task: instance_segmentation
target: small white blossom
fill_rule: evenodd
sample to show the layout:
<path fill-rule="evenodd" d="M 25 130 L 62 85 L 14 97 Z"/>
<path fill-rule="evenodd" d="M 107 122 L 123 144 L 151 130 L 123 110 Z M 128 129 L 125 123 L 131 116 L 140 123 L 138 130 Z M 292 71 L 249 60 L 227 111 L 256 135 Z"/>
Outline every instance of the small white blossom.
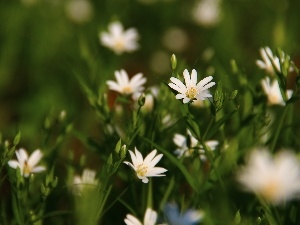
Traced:
<path fill-rule="evenodd" d="M 175 150 L 174 155 L 175 153 L 178 157 L 179 158 L 185 156 L 183 157 L 188 157 L 192 155 L 193 155 L 194 151 L 197 150 L 199 151 L 200 157 L 202 160 L 206 160 L 205 152 L 202 145 L 199 143 L 197 139 L 193 136 L 189 130 L 187 130 L 187 134 L 189 138 L 190 142 L 190 146 L 187 146 L 187 137 L 183 135 L 176 133 L 173 138 L 173 141 L 178 148 Z M 214 140 L 208 140 L 210 141 L 205 141 L 205 145 L 212 151 L 216 149 L 219 143 L 218 141 Z"/>
<path fill-rule="evenodd" d="M 115 71 L 115 77 L 117 82 L 113 81 L 110 80 L 106 82 L 110 90 L 116 91 L 122 94 L 129 95 L 135 94 L 133 95 L 138 96 L 139 96 L 144 89 L 143 85 L 146 83 L 146 79 L 141 72 L 135 75 L 129 80 L 128 74 L 125 70 L 121 69 L 120 71 Z"/>
<path fill-rule="evenodd" d="M 135 170 L 137 177 L 142 180 L 143 183 L 148 183 L 149 180 L 148 177 L 161 176 L 165 176 L 165 174 L 161 174 L 167 171 L 165 168 L 159 167 L 155 167 L 156 164 L 160 161 L 163 156 L 163 154 L 158 154 L 156 157 L 157 150 L 155 149 L 147 155 L 145 159 L 143 159 L 143 157 L 141 153 L 135 147 L 135 155 L 130 149 L 129 152 L 131 157 L 132 163 L 125 161 L 124 163 L 129 166 L 134 170 Z"/>
<path fill-rule="evenodd" d="M 261 81 L 262 86 L 263 90 L 266 95 L 268 99 L 268 104 L 273 105 L 280 105 L 284 106 L 286 104 L 282 96 L 279 85 L 278 80 L 274 79 L 272 83 L 271 82 L 269 77 L 267 77 Z M 292 90 L 288 90 L 287 89 L 286 94 L 287 99 L 291 98 L 293 92 Z"/>
<path fill-rule="evenodd" d="M 272 60 L 277 71 L 280 71 L 280 62 L 278 57 L 274 56 L 270 48 L 268 47 L 264 47 L 266 48 L 260 48 L 260 51 L 259 49 L 262 59 L 263 60 L 256 60 L 256 63 L 259 68 L 266 70 L 267 73 L 272 74 L 274 73 L 273 65 L 272 64 Z"/>
<path fill-rule="evenodd" d="M 274 158 L 267 150 L 263 149 L 264 150 L 256 150 L 252 151 L 247 160 L 246 166 L 242 167 L 238 174 L 237 179 L 246 191 L 252 192 L 259 196 L 263 197 L 265 200 L 274 204 L 279 204 L 298 196 L 300 192 L 300 165 L 295 154 L 289 151 L 284 151 L 277 153 Z"/>
<path fill-rule="evenodd" d="M 88 169 L 84 169 L 81 177 L 78 175 L 74 176 L 73 184 L 74 186 L 73 190 L 75 194 L 79 194 L 83 192 L 84 189 L 89 189 L 97 187 L 98 181 L 95 177 L 96 177 L 96 172 L 93 170 Z"/>
<path fill-rule="evenodd" d="M 141 223 L 139 219 L 138 219 L 134 216 L 130 214 L 127 214 L 125 220 L 124 218 L 124 222 L 128 225 L 155 225 L 155 224 L 157 220 L 157 213 L 153 210 L 151 208 L 147 208 L 146 212 L 145 213 L 143 223 Z"/>
<path fill-rule="evenodd" d="M 183 103 L 187 103 L 194 100 L 195 99 L 200 100 L 204 100 L 207 98 L 212 97 L 212 96 L 207 90 L 211 87 L 215 85 L 215 82 L 210 81 L 214 78 L 211 76 L 207 77 L 203 79 L 199 82 L 197 84 L 197 74 L 196 70 L 192 70 L 191 76 L 190 76 L 188 71 L 186 68 L 183 73 L 183 74 L 185 81 L 185 85 L 178 79 L 174 77 L 171 77 L 170 79 L 172 83 L 167 84 L 173 89 L 180 93 L 176 95 L 176 99 L 183 99 Z"/>
<path fill-rule="evenodd" d="M 260 48 L 260 51 L 259 49 L 262 59 L 263 60 L 256 60 L 256 63 L 258 67 L 265 70 L 268 74 L 272 75 L 277 71 L 278 72 L 280 72 L 281 71 L 280 60 L 282 63 L 283 59 L 281 61 L 277 56 L 273 55 L 272 50 L 268 47 L 264 47 L 266 48 Z M 289 71 L 293 71 L 293 68 L 291 67 L 290 66 Z M 274 68 L 275 66 L 276 71 L 275 72 L 274 70 Z M 274 65 L 274 67 L 273 68 L 273 63 Z"/>
<path fill-rule="evenodd" d="M 102 45 L 109 48 L 113 51 L 115 52 L 115 54 L 119 55 L 125 52 L 131 52 L 137 50 L 139 46 L 137 42 L 137 41 L 139 37 L 137 30 L 135 28 L 131 28 L 125 31 L 124 30 L 123 25 L 118 21 L 109 24 L 108 29 L 109 32 L 101 32 L 99 36 L 100 36 L 100 40 Z"/>
<path fill-rule="evenodd" d="M 35 150 L 29 157 L 27 151 L 24 149 L 22 148 L 16 151 L 17 160 L 12 160 L 8 161 L 8 165 L 13 168 L 15 169 L 19 168 L 22 176 L 27 177 L 32 173 L 37 173 L 45 170 L 47 169 L 43 166 L 36 166 L 39 162 L 41 159 L 43 155 L 39 149 Z"/>

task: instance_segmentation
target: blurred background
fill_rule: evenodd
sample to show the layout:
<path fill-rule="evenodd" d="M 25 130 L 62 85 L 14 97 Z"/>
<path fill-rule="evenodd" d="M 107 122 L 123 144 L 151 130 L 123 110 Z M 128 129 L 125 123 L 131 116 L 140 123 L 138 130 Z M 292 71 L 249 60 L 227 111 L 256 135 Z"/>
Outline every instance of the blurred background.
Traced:
<path fill-rule="evenodd" d="M 9 136 L 15 134 L 17 130 L 22 130 L 22 141 L 30 140 L 29 146 L 37 146 L 35 139 L 47 114 L 52 111 L 57 112 L 65 110 L 82 129 L 89 129 L 89 108 L 76 79 L 76 72 L 88 79 L 96 86 L 105 86 L 105 80 L 112 79 L 114 70 L 125 68 L 130 75 L 142 71 L 148 78 L 148 85 L 159 83 L 157 76 L 167 81 L 171 74 L 169 63 L 170 56 L 174 53 L 191 68 L 196 68 L 204 76 L 217 72 L 219 77 L 226 76 L 230 67 L 230 60 L 234 58 L 251 79 L 260 78 L 262 73 L 255 64 L 255 60 L 260 58 L 259 47 L 270 46 L 272 50 L 279 46 L 293 58 L 297 65 L 299 61 L 300 47 L 299 1 L 295 0 L 152 0 L 103 0 L 99 1 L 85 0 L 1 0 L 0 5 L 0 131 Z M 134 26 L 140 34 L 140 47 L 138 51 L 117 56 L 113 52 L 100 45 L 99 32 L 106 30 L 108 23 L 115 20 L 121 21 L 126 29 Z"/>

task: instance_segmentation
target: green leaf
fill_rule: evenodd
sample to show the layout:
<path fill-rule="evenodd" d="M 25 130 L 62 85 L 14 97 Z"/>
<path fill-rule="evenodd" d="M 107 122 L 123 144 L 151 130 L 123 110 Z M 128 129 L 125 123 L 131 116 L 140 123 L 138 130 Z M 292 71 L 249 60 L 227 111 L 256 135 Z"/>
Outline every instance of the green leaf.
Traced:
<path fill-rule="evenodd" d="M 227 114 L 220 119 L 213 125 L 212 126 L 210 130 L 208 131 L 207 136 L 208 141 L 219 129 L 227 120 L 229 120 L 232 115 L 237 112 L 238 108 L 235 109 L 231 112 Z"/>
<path fill-rule="evenodd" d="M 21 132 L 19 131 L 17 135 L 15 137 L 13 143 L 15 146 L 19 143 L 21 136 Z"/>

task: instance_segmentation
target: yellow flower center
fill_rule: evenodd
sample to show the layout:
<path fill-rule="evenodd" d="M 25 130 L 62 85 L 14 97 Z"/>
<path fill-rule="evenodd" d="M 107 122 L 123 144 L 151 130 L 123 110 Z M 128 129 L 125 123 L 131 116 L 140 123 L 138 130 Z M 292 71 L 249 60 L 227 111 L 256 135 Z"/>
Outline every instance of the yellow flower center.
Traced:
<path fill-rule="evenodd" d="M 31 168 L 28 164 L 26 160 L 24 163 L 23 170 L 23 175 L 25 176 L 29 176 L 29 175 L 31 172 Z"/>
<path fill-rule="evenodd" d="M 133 91 L 131 87 L 130 86 L 127 86 L 123 87 L 123 93 L 126 94 L 131 94 Z"/>
<path fill-rule="evenodd" d="M 275 94 L 271 94 L 271 96 L 270 94 L 268 99 L 270 104 L 276 104 L 280 102 L 279 96 Z"/>
<path fill-rule="evenodd" d="M 124 49 L 124 40 L 121 38 L 120 38 L 115 42 L 115 46 L 114 46 L 117 52 L 122 52 Z"/>
<path fill-rule="evenodd" d="M 278 182 L 274 181 L 271 181 L 262 189 L 260 194 L 267 200 L 272 201 L 277 196 L 279 191 L 279 187 Z"/>
<path fill-rule="evenodd" d="M 138 176 L 143 177 L 144 177 L 148 170 L 148 167 L 142 164 L 141 164 L 137 166 L 137 168 L 136 172 Z"/>
<path fill-rule="evenodd" d="M 197 93 L 197 89 L 194 87 L 189 88 L 186 92 L 187 93 L 185 93 L 188 98 L 193 99 L 196 97 Z"/>

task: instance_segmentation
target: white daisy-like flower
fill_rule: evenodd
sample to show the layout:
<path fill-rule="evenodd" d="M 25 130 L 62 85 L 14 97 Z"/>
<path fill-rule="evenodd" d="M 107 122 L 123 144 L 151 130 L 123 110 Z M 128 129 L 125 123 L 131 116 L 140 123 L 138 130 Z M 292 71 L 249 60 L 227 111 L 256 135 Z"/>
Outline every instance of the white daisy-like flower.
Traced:
<path fill-rule="evenodd" d="M 139 46 L 137 42 L 139 35 L 136 29 L 135 28 L 131 28 L 125 31 L 122 24 L 118 21 L 109 24 L 108 29 L 109 32 L 101 32 L 99 36 L 102 45 L 109 48 L 113 51 L 115 52 L 115 54 L 119 55 L 125 52 L 131 52 L 136 50 L 140 47 Z"/>
<path fill-rule="evenodd" d="M 146 212 L 145 213 L 143 223 L 141 223 L 139 219 L 138 219 L 134 216 L 130 214 L 127 214 L 125 220 L 124 218 L 124 222 L 128 225 L 155 225 L 155 224 L 157 220 L 157 215 L 156 211 L 152 210 L 151 208 L 147 208 Z"/>
<path fill-rule="evenodd" d="M 174 155 L 175 154 L 179 157 L 177 158 L 185 157 L 189 157 L 197 150 L 199 153 L 200 157 L 202 160 L 206 160 L 205 152 L 202 145 L 199 143 L 197 139 L 193 136 L 189 130 L 187 130 L 187 134 L 190 141 L 190 146 L 187 146 L 187 137 L 181 134 L 176 133 L 173 138 L 173 141 L 178 148 L 174 151 Z M 205 141 L 205 145 L 211 150 L 214 151 L 217 147 L 219 144 L 219 142 L 215 140 L 208 140 L 210 141 Z"/>
<path fill-rule="evenodd" d="M 216 84 L 215 83 L 210 81 L 214 78 L 211 76 L 207 77 L 203 79 L 199 82 L 197 84 L 197 73 L 195 69 L 193 69 L 190 76 L 188 71 L 186 68 L 183 73 L 183 74 L 185 81 L 185 85 L 178 79 L 174 77 L 171 77 L 170 79 L 172 83 L 167 84 L 173 89 L 180 93 L 176 95 L 176 99 L 183 99 L 183 103 L 187 103 L 192 101 L 195 99 L 199 100 L 203 100 L 207 98 L 212 97 L 212 96 L 209 92 L 205 91 Z"/>
<path fill-rule="evenodd" d="M 161 174 L 167 171 L 165 168 L 159 167 L 155 167 L 156 164 L 160 161 L 163 156 L 163 154 L 158 154 L 156 157 L 157 150 L 155 149 L 147 155 L 145 159 L 143 159 L 143 157 L 141 153 L 135 147 L 135 153 L 133 153 L 130 149 L 129 152 L 131 157 L 132 163 L 125 161 L 124 163 L 129 166 L 134 170 L 135 170 L 137 177 L 142 180 L 143 183 L 148 183 L 149 180 L 148 177 L 163 176 L 165 176 L 165 174 Z"/>
<path fill-rule="evenodd" d="M 47 169 L 43 166 L 36 166 L 39 162 L 41 159 L 43 155 L 41 151 L 39 149 L 35 150 L 29 157 L 27 151 L 24 149 L 22 148 L 16 151 L 17 160 L 12 160 L 8 161 L 8 165 L 13 168 L 15 169 L 19 168 L 22 176 L 27 177 L 32 173 L 37 173 L 45 170 Z"/>
<path fill-rule="evenodd" d="M 267 201 L 274 204 L 278 204 L 283 203 L 295 197 L 299 197 L 300 189 L 300 165 L 296 155 L 289 151 L 282 151 L 278 153 L 274 157 L 265 149 L 261 150 L 256 150 L 252 151 L 247 160 L 246 166 L 242 167 L 238 173 L 237 178 L 238 182 L 242 185 L 245 190 L 255 193 L 257 195 L 263 197 Z"/>
<path fill-rule="evenodd" d="M 78 175 L 74 176 L 73 185 L 73 190 L 75 194 L 79 194 L 83 192 L 84 189 L 89 189 L 97 187 L 98 181 L 95 177 L 96 177 L 96 173 L 94 170 L 88 169 L 84 169 L 81 177 Z"/>
<path fill-rule="evenodd" d="M 141 72 L 135 75 L 129 80 L 128 74 L 125 70 L 121 69 L 120 71 L 115 71 L 115 75 L 116 81 L 108 80 L 106 83 L 108 86 L 110 90 L 116 91 L 122 94 L 128 95 L 132 95 L 132 94 L 136 95 L 140 95 L 141 93 L 144 89 L 143 85 L 146 83 L 146 79 Z"/>
<path fill-rule="evenodd" d="M 278 80 L 273 80 L 272 83 L 269 77 L 267 77 L 261 81 L 262 86 L 263 90 L 266 95 L 268 99 L 268 104 L 271 105 L 280 105 L 284 106 L 286 104 L 282 96 L 279 85 Z M 292 90 L 288 90 L 287 89 L 286 94 L 287 99 L 290 99 L 293 93 L 293 91 Z"/>

